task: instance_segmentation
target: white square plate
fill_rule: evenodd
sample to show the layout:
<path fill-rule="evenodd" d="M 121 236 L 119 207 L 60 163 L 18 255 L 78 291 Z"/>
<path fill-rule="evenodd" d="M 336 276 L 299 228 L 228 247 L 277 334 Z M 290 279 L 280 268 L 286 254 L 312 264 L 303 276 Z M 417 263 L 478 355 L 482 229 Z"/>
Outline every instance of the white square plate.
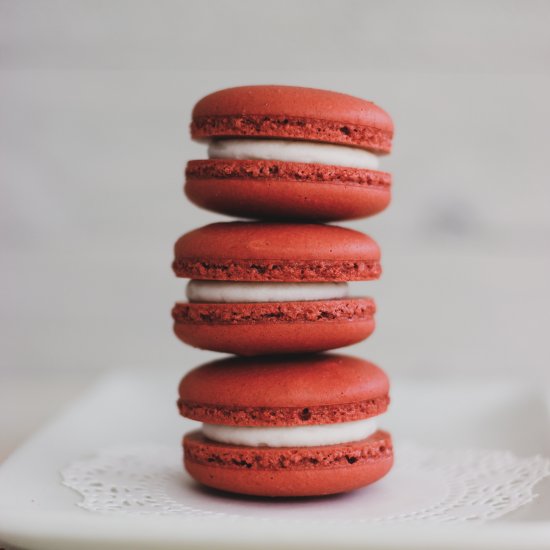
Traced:
<path fill-rule="evenodd" d="M 199 490 L 182 471 L 179 498 L 200 501 L 203 510 L 211 507 L 212 513 L 196 516 L 139 516 L 93 513 L 78 506 L 81 496 L 61 484 L 60 471 L 73 461 L 113 446 L 157 445 L 174 447 L 174 460 L 181 460 L 180 438 L 194 424 L 179 417 L 175 405 L 177 387 L 181 374 L 177 369 L 121 369 L 110 374 L 67 411 L 15 452 L 0 468 L 0 540 L 15 547 L 45 550 L 101 548 L 153 548 L 157 550 L 181 548 L 343 548 L 427 549 L 480 548 L 511 549 L 550 548 L 550 482 L 548 477 L 536 487 L 538 498 L 514 512 L 483 525 L 440 525 L 416 523 L 394 525 L 343 521 L 363 506 L 372 508 L 375 491 L 356 492 L 339 498 L 276 502 L 216 495 Z M 545 392 L 513 380 L 496 383 L 492 380 L 393 380 L 391 409 L 380 424 L 392 433 L 398 453 L 400 440 L 413 441 L 416 445 L 447 449 L 506 449 L 521 457 L 536 455 L 550 456 L 549 401 Z M 377 491 L 405 499 L 415 497 L 400 491 L 391 474 L 375 486 Z M 300 522 L 301 517 L 337 518 L 338 521 Z"/>

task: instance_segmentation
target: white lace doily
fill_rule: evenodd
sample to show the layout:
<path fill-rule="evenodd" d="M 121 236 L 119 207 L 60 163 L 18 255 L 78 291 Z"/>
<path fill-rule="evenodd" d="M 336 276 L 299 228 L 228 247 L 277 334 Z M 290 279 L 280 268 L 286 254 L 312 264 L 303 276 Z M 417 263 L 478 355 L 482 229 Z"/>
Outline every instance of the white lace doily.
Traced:
<path fill-rule="evenodd" d="M 387 477 L 375 484 L 349 494 L 309 499 L 263 499 L 233 496 L 202 489 L 183 472 L 180 448 L 153 445 L 105 449 L 92 456 L 73 462 L 61 472 L 63 484 L 81 494 L 84 499 L 77 504 L 88 511 L 111 514 L 222 516 L 230 518 L 254 518 L 266 520 L 341 522 L 392 522 L 415 521 L 448 522 L 483 522 L 497 518 L 532 501 L 536 496 L 533 490 L 536 483 L 550 474 L 550 461 L 539 456 L 520 458 L 506 451 L 458 450 L 434 450 L 408 444 L 397 447 L 395 466 Z"/>

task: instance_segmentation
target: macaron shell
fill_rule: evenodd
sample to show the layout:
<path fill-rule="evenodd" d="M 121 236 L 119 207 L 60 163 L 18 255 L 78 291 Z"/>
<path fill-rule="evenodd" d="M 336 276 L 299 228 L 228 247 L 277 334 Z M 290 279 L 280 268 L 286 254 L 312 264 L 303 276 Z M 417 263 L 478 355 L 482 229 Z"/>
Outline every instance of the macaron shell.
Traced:
<path fill-rule="evenodd" d="M 247 356 L 270 354 L 315 352 L 339 348 L 359 342 L 368 337 L 374 330 L 374 301 L 366 298 L 301 302 L 221 304 L 176 304 L 173 313 L 175 334 L 184 342 L 198 348 Z"/>
<path fill-rule="evenodd" d="M 251 356 L 269 354 L 300 353 L 324 351 L 348 346 L 359 342 L 371 335 L 375 327 L 374 318 L 364 320 L 336 322 L 314 325 L 310 323 L 285 323 L 269 325 L 269 327 L 262 323 L 245 325 L 210 325 L 174 324 L 174 332 L 178 338 L 189 345 L 202 349 L 245 356 Z"/>
<path fill-rule="evenodd" d="M 212 93 L 199 101 L 193 109 L 191 131 L 192 137 L 197 139 L 204 138 L 237 136 L 244 137 L 266 137 L 309 140 L 356 146 L 381 153 L 388 153 L 391 149 L 391 142 L 393 135 L 393 123 L 389 115 L 374 103 L 345 94 L 330 91 L 299 87 L 269 85 L 265 86 L 246 86 L 227 89 Z"/>
<path fill-rule="evenodd" d="M 379 430 L 367 439 L 352 443 L 314 447 L 291 447 L 287 448 L 247 447 L 217 443 L 204 438 L 198 430 L 186 435 L 184 439 L 185 468 L 194 479 L 203 484 L 220 490 L 243 494 L 273 497 L 288 497 L 319 496 L 350 491 L 377 481 L 391 469 L 393 462 L 393 450 L 390 434 Z"/>
<path fill-rule="evenodd" d="M 385 209 L 391 200 L 391 174 L 378 171 L 311 164 L 265 161 L 213 161 L 190 161 L 186 171 L 185 193 L 190 200 L 199 207 L 225 214 L 256 219 L 291 219 L 313 221 L 333 221 L 359 218 L 373 215 Z"/>
<path fill-rule="evenodd" d="M 380 248 L 369 236 L 354 230 L 331 225 L 263 222 L 235 222 L 214 223 L 192 231 L 182 236 L 175 245 L 176 257 L 222 259 L 229 258 L 237 260 L 278 259 L 291 261 L 304 260 L 380 260 Z"/>
<path fill-rule="evenodd" d="M 177 303 L 172 310 L 172 315 L 176 323 L 182 323 L 216 325 L 222 324 L 237 325 L 246 325 L 258 323 L 269 325 L 304 322 L 309 323 L 328 323 L 336 321 L 351 321 L 367 319 L 373 316 L 376 310 L 375 302 L 370 298 L 366 297 L 358 298 L 349 297 L 324 300 L 292 301 L 284 302 L 244 302 L 240 303 L 230 302 L 225 303 L 185 302 Z"/>
<path fill-rule="evenodd" d="M 340 281 L 369 280 L 378 278 L 381 272 L 379 247 L 371 238 L 357 231 L 341 227 L 316 224 L 253 222 L 228 222 L 211 224 L 183 235 L 175 244 L 175 257 L 173 268 L 177 276 L 209 280 L 262 281 L 304 282 L 309 281 Z"/>
<path fill-rule="evenodd" d="M 199 403 L 178 398 L 177 404 L 181 415 L 188 418 L 206 423 L 230 426 L 294 426 L 332 424 L 342 422 L 350 422 L 377 416 L 386 412 L 390 400 L 388 395 L 344 404 L 318 405 L 303 405 L 309 402 L 304 399 L 301 406 L 296 407 L 254 406 L 227 406 L 211 405 L 207 402 Z"/>
<path fill-rule="evenodd" d="M 178 277 L 202 280 L 265 282 L 341 282 L 374 280 L 380 277 L 382 270 L 378 260 L 315 260 L 311 259 L 294 261 L 277 259 L 269 260 L 262 259 L 236 260 L 229 258 L 213 259 L 207 256 L 191 258 L 177 257 L 173 263 L 173 270 Z"/>
<path fill-rule="evenodd" d="M 389 401 L 389 382 L 385 373 L 375 365 L 363 359 L 339 354 L 318 354 L 284 357 L 241 358 L 232 357 L 207 363 L 187 373 L 180 382 L 178 406 L 182 415 L 192 419 L 213 424 L 249 426 L 280 426 L 320 424 L 358 420 L 381 414 L 386 411 Z"/>

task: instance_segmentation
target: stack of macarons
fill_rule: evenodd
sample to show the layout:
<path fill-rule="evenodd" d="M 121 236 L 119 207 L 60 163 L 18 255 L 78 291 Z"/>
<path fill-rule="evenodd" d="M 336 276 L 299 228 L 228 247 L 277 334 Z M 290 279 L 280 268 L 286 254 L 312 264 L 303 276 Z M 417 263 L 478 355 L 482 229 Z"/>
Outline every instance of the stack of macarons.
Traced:
<path fill-rule="evenodd" d="M 351 296 L 348 282 L 378 279 L 381 272 L 379 247 L 367 234 L 324 223 L 374 215 L 384 209 L 390 201 L 391 175 L 378 170 L 380 156 L 390 151 L 394 127 L 389 116 L 372 102 L 329 91 L 287 86 L 248 86 L 218 91 L 198 101 L 192 113 L 191 136 L 208 144 L 208 160 L 192 160 L 187 165 L 185 192 L 192 203 L 209 210 L 255 221 L 217 222 L 187 233 L 176 242 L 173 269 L 177 276 L 188 278 L 186 302 L 178 302 L 172 310 L 175 334 L 194 347 L 237 355 L 206 364 L 189 372 L 180 383 L 178 405 L 181 415 L 203 423 L 200 429 L 183 437 L 185 469 L 203 485 L 231 492 L 263 496 L 313 496 L 349 491 L 376 481 L 388 472 L 393 462 L 391 435 L 377 428 L 377 417 L 387 409 L 389 385 L 385 372 L 366 360 L 323 352 L 360 342 L 374 331 L 375 304 L 372 298 Z"/>

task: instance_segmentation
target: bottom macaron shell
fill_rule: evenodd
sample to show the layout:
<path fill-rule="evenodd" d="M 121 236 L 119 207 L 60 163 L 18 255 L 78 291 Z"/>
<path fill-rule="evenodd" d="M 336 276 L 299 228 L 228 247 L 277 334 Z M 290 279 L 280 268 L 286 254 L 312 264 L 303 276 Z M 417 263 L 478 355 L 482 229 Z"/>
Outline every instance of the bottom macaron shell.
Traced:
<path fill-rule="evenodd" d="M 316 326 L 310 323 L 303 323 L 239 325 L 202 325 L 174 324 L 174 330 L 179 339 L 192 346 L 202 349 L 246 356 L 293 353 L 316 352 L 340 348 L 360 342 L 369 336 L 374 331 L 375 321 L 371 319 L 366 321 L 354 321 L 334 322 Z"/>
<path fill-rule="evenodd" d="M 299 447 L 277 448 L 259 447 L 255 448 L 217 443 L 205 438 L 199 430 L 185 436 L 183 441 L 185 466 L 189 474 L 200 483 L 223 491 L 251 495 L 273 497 L 293 497 L 318 496 L 346 492 L 371 484 L 387 474 L 393 463 L 393 451 L 391 437 L 387 432 L 379 431 L 364 440 L 350 443 L 313 447 Z"/>
<path fill-rule="evenodd" d="M 321 221 L 331 221 L 362 218 L 379 213 L 387 207 L 391 199 L 390 187 L 367 187 L 337 184 L 288 181 L 227 180 L 204 179 L 206 180 L 188 180 L 185 187 L 186 196 L 196 205 L 207 210 L 234 216 L 256 219 L 295 219 Z"/>
<path fill-rule="evenodd" d="M 348 346 L 362 341 L 372 333 L 375 327 L 374 315 L 375 309 L 374 302 L 367 298 L 306 302 L 232 304 L 176 304 L 173 312 L 175 334 L 184 342 L 198 348 L 247 356 L 272 354 L 318 352 Z"/>

